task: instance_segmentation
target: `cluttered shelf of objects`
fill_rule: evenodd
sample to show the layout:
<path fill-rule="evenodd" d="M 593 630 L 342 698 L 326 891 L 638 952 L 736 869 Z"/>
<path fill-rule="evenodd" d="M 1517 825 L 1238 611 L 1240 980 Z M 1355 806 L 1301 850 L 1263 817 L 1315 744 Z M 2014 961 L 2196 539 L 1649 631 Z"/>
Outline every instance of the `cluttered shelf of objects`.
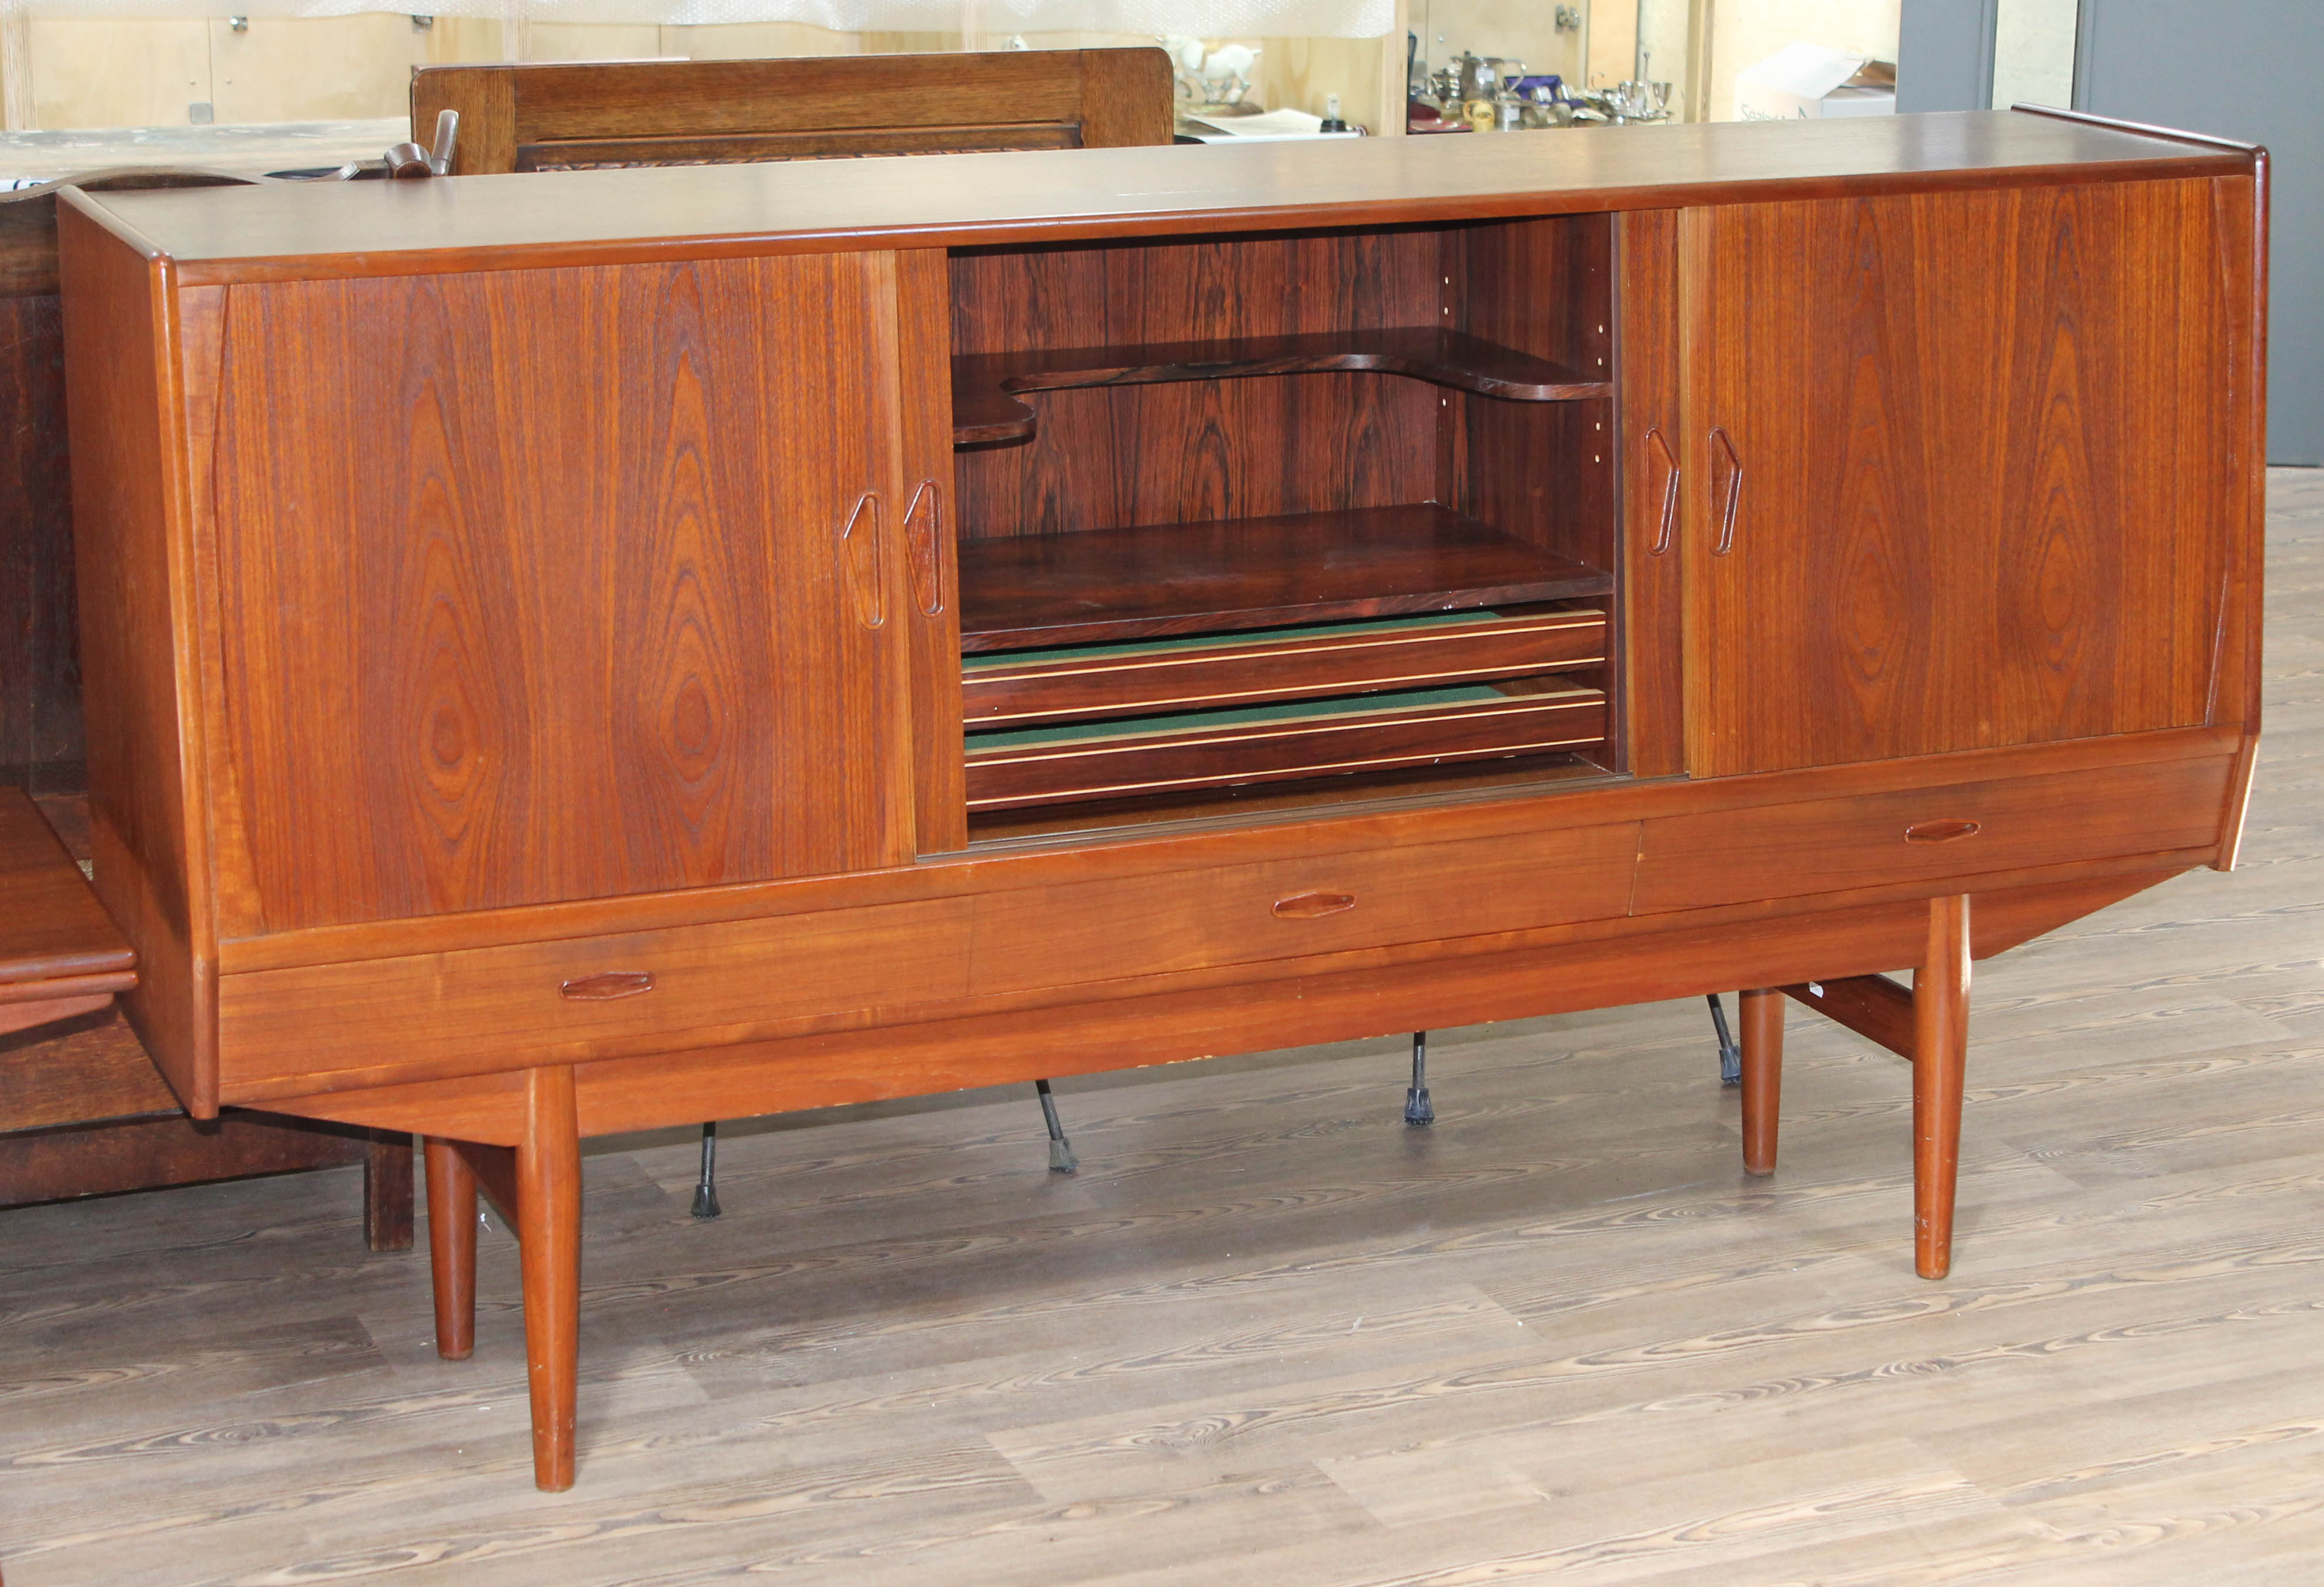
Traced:
<path fill-rule="evenodd" d="M 1635 78 L 1604 87 L 1582 87 L 1554 74 L 1530 72 L 1522 60 L 1462 51 L 1436 69 L 1418 55 L 1418 35 L 1407 33 L 1406 132 L 1415 135 L 1662 123 L 1679 118 L 1673 82 L 1655 78 L 1652 53 L 1640 51 Z M 1895 65 L 1813 44 L 1796 43 L 1745 69 L 1737 78 L 1736 120 L 1793 120 L 1893 114 L 1895 104 Z"/>

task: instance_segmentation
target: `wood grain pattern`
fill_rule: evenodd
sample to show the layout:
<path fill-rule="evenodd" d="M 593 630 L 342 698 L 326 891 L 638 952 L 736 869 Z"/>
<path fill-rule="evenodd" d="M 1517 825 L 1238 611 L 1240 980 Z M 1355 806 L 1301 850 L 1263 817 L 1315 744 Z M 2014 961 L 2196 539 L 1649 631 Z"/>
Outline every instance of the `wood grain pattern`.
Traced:
<path fill-rule="evenodd" d="M 961 548 L 962 647 L 981 652 L 1482 607 L 1605 595 L 1611 576 L 1433 503 L 978 540 Z"/>
<path fill-rule="evenodd" d="M 1698 776 L 2123 732 L 2206 720 L 2227 548 L 2241 532 L 2236 431 L 2246 407 L 2223 383 L 2178 377 L 2244 332 L 2231 318 L 2209 184 L 2161 182 L 1691 212 L 1694 465 L 1715 472 L 1729 437 L 1743 470 L 1731 557 L 1703 558 L 1721 537 L 1720 492 L 1696 496 L 1692 531 L 1697 577 L 1689 620 L 1690 764 Z M 1796 256 L 1802 268 L 1775 275 L 1752 261 Z M 1975 257 L 1942 240 L 1989 238 Z"/>
<path fill-rule="evenodd" d="M 226 710 L 266 929 L 848 869 L 906 857 L 911 843 L 891 634 L 861 626 L 844 584 L 837 536 L 867 492 L 891 491 L 898 438 L 892 273 L 878 259 L 841 254 L 814 259 L 254 289 L 230 308 L 219 466 L 221 568 L 227 602 L 243 615 L 226 635 Z M 351 520 L 327 539 L 297 530 L 309 503 L 347 502 Z M 865 406 L 842 415 L 816 397 L 835 383 L 861 392 Z M 859 778 L 831 779 L 824 763 L 844 741 Z M 793 316 L 813 312 L 820 334 L 795 340 Z M 318 693 L 343 702 L 327 719 L 310 710 Z M 572 843 L 558 835 L 595 828 L 604 841 Z"/>
<path fill-rule="evenodd" d="M 1040 427 L 1029 445 L 963 452 L 955 461 L 963 540 L 1399 505 L 1438 499 L 1434 434 L 1442 393 L 1421 383 L 1339 372 L 1283 378 L 1055 392 L 1039 399 Z M 952 259 L 954 358 L 1019 361 L 1048 350 L 1368 334 L 1439 322 L 1439 245 L 1432 233 L 1386 231 L 967 253 Z"/>
<path fill-rule="evenodd" d="M 106 704 L 88 734 L 95 889 L 138 955 L 139 985 L 123 1000 L 145 1048 L 195 1118 L 215 1116 L 215 928 L 209 897 L 208 833 L 200 780 L 204 723 L 197 706 L 192 528 L 184 442 L 175 291 L 169 261 L 148 258 L 93 218 L 94 198 L 68 190 L 59 210 L 83 678 L 89 697 Z"/>

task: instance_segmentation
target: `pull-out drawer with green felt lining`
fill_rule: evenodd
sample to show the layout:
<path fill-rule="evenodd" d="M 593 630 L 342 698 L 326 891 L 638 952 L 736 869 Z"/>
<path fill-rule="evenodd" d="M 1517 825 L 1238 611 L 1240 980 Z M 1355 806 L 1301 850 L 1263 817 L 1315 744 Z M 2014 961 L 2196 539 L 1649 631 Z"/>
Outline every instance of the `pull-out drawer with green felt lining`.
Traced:
<path fill-rule="evenodd" d="M 968 807 L 980 810 L 1532 753 L 1602 743 L 1607 719 L 1604 692 L 1546 680 L 1484 685 L 1290 702 L 1134 719 L 1056 724 L 967 734 Z"/>
<path fill-rule="evenodd" d="M 1606 616 L 1597 610 L 1461 612 L 1313 626 L 973 655 L 964 658 L 964 711 L 973 729 L 1212 708 L 1510 677 L 1599 665 L 1605 660 Z"/>

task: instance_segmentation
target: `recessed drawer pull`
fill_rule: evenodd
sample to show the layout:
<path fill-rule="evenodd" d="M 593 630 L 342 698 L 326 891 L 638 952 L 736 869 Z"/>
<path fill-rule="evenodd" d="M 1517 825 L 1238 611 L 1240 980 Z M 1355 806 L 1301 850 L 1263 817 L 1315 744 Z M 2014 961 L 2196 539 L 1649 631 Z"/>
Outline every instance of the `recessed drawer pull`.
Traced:
<path fill-rule="evenodd" d="M 1313 918 L 1344 911 L 1354 907 L 1356 900 L 1352 895 L 1328 891 L 1311 891 L 1285 898 L 1273 904 L 1272 912 L 1277 917 L 1286 918 Z"/>
<path fill-rule="evenodd" d="M 640 971 L 626 972 L 606 972 L 564 981 L 560 986 L 560 993 L 566 999 L 576 1001 L 608 1001 L 638 995 L 653 991 L 654 982 L 650 973 Z"/>
<path fill-rule="evenodd" d="M 1927 844 L 1948 843 L 1976 835 L 1981 829 L 1981 824 L 1974 820 L 1951 819 L 1919 823 L 1905 828 L 1904 842 Z"/>

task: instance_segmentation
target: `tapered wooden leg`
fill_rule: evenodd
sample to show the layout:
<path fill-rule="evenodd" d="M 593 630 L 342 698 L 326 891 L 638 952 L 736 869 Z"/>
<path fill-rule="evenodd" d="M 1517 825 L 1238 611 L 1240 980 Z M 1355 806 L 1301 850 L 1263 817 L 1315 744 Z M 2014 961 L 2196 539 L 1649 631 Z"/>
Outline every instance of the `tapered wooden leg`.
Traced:
<path fill-rule="evenodd" d="M 524 1133 L 516 1153 L 517 1208 L 537 1487 L 546 1491 L 563 1490 L 573 1486 L 577 1372 L 577 1325 L 579 1289 L 580 1162 L 574 1084 L 571 1067 L 559 1066 L 529 1071 Z"/>
<path fill-rule="evenodd" d="M 1932 899 L 1927 951 L 1914 978 L 1914 1127 L 1916 1269 L 1923 1278 L 1941 1279 L 1949 1273 L 1965 1075 L 1968 1004 L 1970 979 L 1969 897 L 1956 896 Z"/>
<path fill-rule="evenodd" d="M 368 1142 L 365 1159 L 365 1232 L 369 1249 L 376 1252 L 410 1250 L 413 1241 L 414 1182 L 412 1141 L 410 1135 L 381 1133 Z"/>
<path fill-rule="evenodd" d="M 1776 1164 L 1785 997 L 1779 990 L 1746 990 L 1740 993 L 1740 1029 L 1743 1153 L 1747 1173 L 1761 1176 L 1773 1174 Z"/>
<path fill-rule="evenodd" d="M 474 1342 L 477 1223 L 477 1185 L 471 1167 L 449 1141 L 430 1136 L 425 1140 L 425 1166 L 438 1350 L 443 1360 L 466 1360 L 472 1354 Z"/>

